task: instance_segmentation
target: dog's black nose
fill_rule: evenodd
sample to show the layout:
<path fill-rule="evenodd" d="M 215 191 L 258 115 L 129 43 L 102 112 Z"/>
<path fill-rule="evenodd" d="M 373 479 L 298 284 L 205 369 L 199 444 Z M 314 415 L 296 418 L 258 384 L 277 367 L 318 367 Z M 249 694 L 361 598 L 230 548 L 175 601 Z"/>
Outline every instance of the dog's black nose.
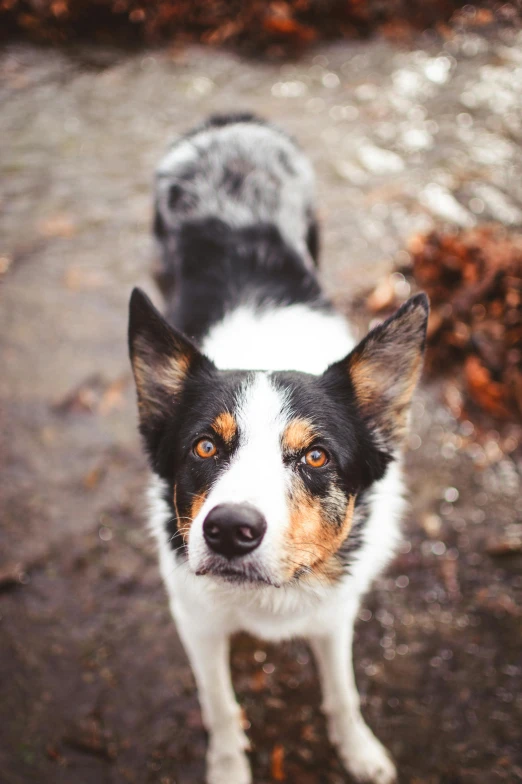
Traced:
<path fill-rule="evenodd" d="M 210 548 L 215 552 L 229 559 L 249 553 L 259 546 L 265 533 L 267 525 L 263 515 L 252 506 L 245 504 L 219 504 L 211 510 L 204 521 L 203 530 L 205 540 Z"/>

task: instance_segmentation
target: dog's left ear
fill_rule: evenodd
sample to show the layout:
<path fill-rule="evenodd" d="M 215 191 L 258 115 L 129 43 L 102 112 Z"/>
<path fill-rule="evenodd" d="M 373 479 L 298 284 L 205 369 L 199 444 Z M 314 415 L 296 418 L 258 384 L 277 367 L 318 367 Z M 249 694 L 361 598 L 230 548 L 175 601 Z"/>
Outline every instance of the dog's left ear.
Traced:
<path fill-rule="evenodd" d="M 393 452 L 404 438 L 406 431 L 408 409 L 415 389 L 421 374 L 429 307 L 428 299 L 424 293 L 411 298 L 388 319 L 373 329 L 344 360 L 331 366 L 324 375 L 325 382 L 338 386 L 342 377 L 347 382 L 363 419 L 386 451 Z"/>
<path fill-rule="evenodd" d="M 130 357 L 137 389 L 140 429 L 149 452 L 153 456 L 160 439 L 166 419 L 175 415 L 177 407 L 183 393 L 188 377 L 199 369 L 209 373 L 215 369 L 213 363 L 198 351 L 195 345 L 179 331 L 172 328 L 154 306 L 150 300 L 141 290 L 137 288 L 133 290 L 130 302 L 128 336 Z"/>

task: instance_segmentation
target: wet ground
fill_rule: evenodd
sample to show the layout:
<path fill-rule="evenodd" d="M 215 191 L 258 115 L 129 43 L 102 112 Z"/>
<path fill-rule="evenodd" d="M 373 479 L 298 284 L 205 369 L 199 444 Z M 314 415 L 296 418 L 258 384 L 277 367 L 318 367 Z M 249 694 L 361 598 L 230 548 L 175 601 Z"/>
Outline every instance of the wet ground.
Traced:
<path fill-rule="evenodd" d="M 169 614 L 143 518 L 144 461 L 140 450 L 125 347 L 126 309 L 130 288 L 139 283 L 160 301 L 151 279 L 151 174 L 167 141 L 210 111 L 251 108 L 280 123 L 300 140 L 316 165 L 323 230 L 323 268 L 326 285 L 343 307 L 397 259 L 404 262 L 406 238 L 440 222 L 466 226 L 493 218 L 512 228 L 522 223 L 522 35 L 512 30 L 483 33 L 479 29 L 441 39 L 425 35 L 400 46 L 383 40 L 322 46 L 294 65 L 248 62 L 230 54 L 195 48 L 143 52 L 136 56 L 83 47 L 63 53 L 12 45 L 0 54 L 1 152 L 0 276 L 1 405 L 0 726 L 0 780 L 9 784 L 121 784 L 189 784 L 202 781 L 205 741 L 192 677 Z M 522 780 L 522 508 L 519 470 L 507 436 L 494 430 L 479 437 L 470 422 L 455 420 L 435 386 L 422 389 L 416 403 L 408 459 L 412 505 L 402 552 L 366 600 L 357 629 L 356 668 L 366 718 L 397 759 L 403 782 L 414 784 L 470 784 Z M 233 654 L 236 687 L 250 724 L 256 784 L 285 779 L 292 784 L 336 784 L 347 780 L 325 735 L 315 671 L 307 648 L 301 641 L 277 648 L 241 637 Z"/>

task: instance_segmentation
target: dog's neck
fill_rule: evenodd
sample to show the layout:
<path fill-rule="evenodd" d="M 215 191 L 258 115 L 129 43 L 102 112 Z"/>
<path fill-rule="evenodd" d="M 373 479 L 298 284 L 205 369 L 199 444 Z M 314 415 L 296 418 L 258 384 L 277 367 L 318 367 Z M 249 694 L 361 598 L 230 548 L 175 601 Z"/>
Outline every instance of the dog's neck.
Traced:
<path fill-rule="evenodd" d="M 168 320 L 195 341 L 220 369 L 293 370 L 318 374 L 323 372 L 328 365 L 344 356 L 353 347 L 353 341 L 344 318 L 335 312 L 320 286 L 310 257 L 305 253 L 299 253 L 286 242 L 274 223 L 233 229 L 214 217 L 185 223 L 174 237 L 177 272 L 177 283 L 167 309 Z"/>
<path fill-rule="evenodd" d="M 245 304 L 239 306 L 210 329 L 202 344 L 203 352 L 211 358 L 220 369 L 270 370 L 275 371 L 295 370 L 319 375 L 332 363 L 338 360 L 351 350 L 353 342 L 348 326 L 344 319 L 335 313 L 316 309 L 306 304 L 296 304 L 286 307 L 271 305 L 259 308 L 254 305 Z"/>

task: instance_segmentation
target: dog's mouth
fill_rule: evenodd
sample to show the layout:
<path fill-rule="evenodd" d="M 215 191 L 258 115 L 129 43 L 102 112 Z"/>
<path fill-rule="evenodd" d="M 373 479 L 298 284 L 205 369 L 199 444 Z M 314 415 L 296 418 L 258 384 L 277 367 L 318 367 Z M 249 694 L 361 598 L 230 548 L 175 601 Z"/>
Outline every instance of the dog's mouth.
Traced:
<path fill-rule="evenodd" d="M 196 576 L 206 576 L 218 578 L 228 583 L 235 584 L 264 585 L 269 585 L 275 587 L 279 586 L 252 566 L 246 566 L 242 568 L 230 566 L 232 565 L 211 564 L 196 571 Z"/>

